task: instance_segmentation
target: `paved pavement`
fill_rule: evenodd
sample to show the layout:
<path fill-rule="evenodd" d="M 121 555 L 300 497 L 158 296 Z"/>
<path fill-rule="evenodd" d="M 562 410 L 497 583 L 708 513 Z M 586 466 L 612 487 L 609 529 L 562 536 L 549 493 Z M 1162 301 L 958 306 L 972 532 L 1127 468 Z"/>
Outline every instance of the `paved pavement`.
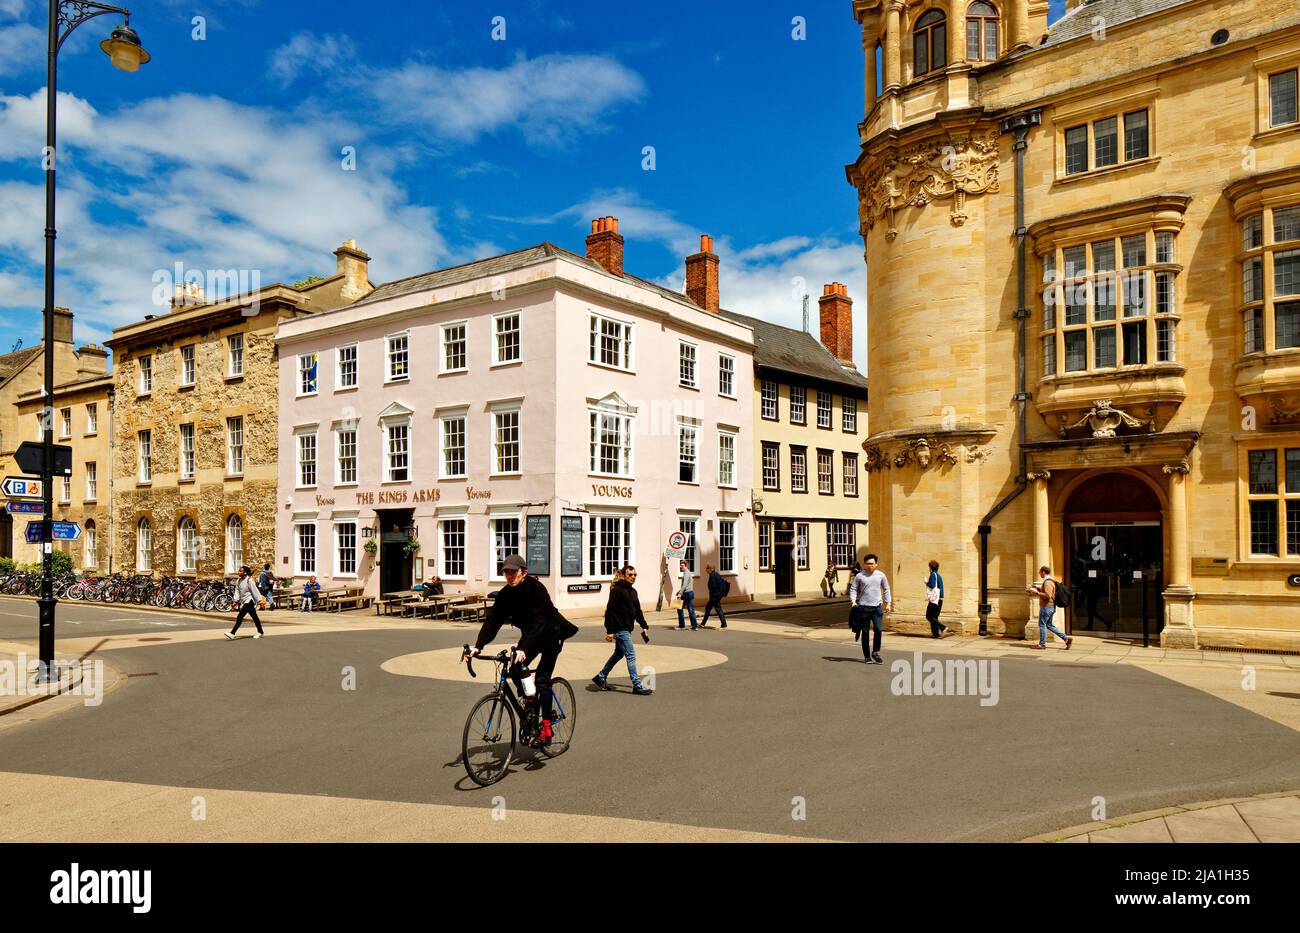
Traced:
<path fill-rule="evenodd" d="M 817 606 L 736 617 L 728 631 L 675 632 L 675 614 L 659 614 L 641 664 L 656 667 L 656 695 L 632 697 L 624 671 L 613 674 L 614 694 L 584 689 L 607 647 L 596 624 L 584 622 L 559 663 L 578 691 L 579 723 L 572 751 L 549 762 L 524 756 L 504 781 L 487 790 L 470 785 L 458 760 L 464 715 L 486 688 L 444 660 L 475 633 L 472 625 L 312 615 L 269 627 L 265 640 L 223 638 L 229 620 L 133 612 L 129 607 L 60 606 L 60 647 L 69 656 L 104 661 L 118 676 L 97 707 L 63 697 L 0 718 L 0 839 L 489 839 L 494 838 L 639 839 L 1016 840 L 1091 820 L 1099 796 L 1110 814 L 1138 813 L 1203 801 L 1294 791 L 1300 784 L 1300 673 L 1277 655 L 1255 668 L 1253 689 L 1244 690 L 1241 660 L 1137 655 L 1128 646 L 1077 640 L 1072 651 L 1033 652 L 1012 641 L 886 637 L 885 666 L 867 666 L 843 624 L 842 606 Z M 998 662 L 997 703 L 983 706 L 978 695 L 904 695 L 897 688 L 918 650 L 922 660 Z M 0 654 L 34 646 L 35 606 L 0 599 Z"/>

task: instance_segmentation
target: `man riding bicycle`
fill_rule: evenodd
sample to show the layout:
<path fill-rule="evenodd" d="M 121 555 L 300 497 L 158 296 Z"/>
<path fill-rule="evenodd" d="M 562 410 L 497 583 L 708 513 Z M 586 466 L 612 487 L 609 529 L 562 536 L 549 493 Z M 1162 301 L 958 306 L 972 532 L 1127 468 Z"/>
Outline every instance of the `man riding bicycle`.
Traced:
<path fill-rule="evenodd" d="M 521 633 L 513 660 L 518 665 L 526 666 L 535 658 L 540 658 L 535 671 L 537 689 L 542 701 L 542 740 L 548 739 L 551 733 L 553 699 L 551 677 L 565 640 L 577 633 L 578 629 L 556 610 L 544 585 L 536 578 L 528 574 L 524 558 L 516 553 L 505 558 L 502 569 L 507 585 L 499 592 L 468 656 L 475 657 L 494 640 L 503 624 L 509 624 L 519 629 Z"/>

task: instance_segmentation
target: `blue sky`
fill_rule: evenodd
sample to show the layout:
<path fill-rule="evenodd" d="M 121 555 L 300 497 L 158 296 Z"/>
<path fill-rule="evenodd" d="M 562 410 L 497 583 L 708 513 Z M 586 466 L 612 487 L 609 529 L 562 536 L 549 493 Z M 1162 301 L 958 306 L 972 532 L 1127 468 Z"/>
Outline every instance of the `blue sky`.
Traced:
<path fill-rule="evenodd" d="M 855 346 L 863 363 L 865 278 L 853 193 L 842 170 L 857 154 L 856 124 L 862 117 L 863 52 L 849 1 L 626 4 L 509 0 L 447 4 L 281 0 L 141 0 L 131 20 L 154 60 L 132 76 L 113 70 L 97 46 L 118 20 L 104 15 L 81 26 L 60 55 L 59 243 L 57 301 L 77 312 L 77 339 L 102 341 L 113 328 L 153 313 L 154 272 L 173 268 L 258 270 L 263 284 L 333 272 L 332 249 L 351 237 L 372 256 L 371 278 L 378 282 L 549 240 L 581 253 L 591 217 L 619 216 L 629 271 L 680 289 L 683 259 L 709 232 L 721 257 L 723 306 L 799 327 L 801 292 L 817 297 L 824 281 L 845 280 L 857 304 Z M 44 1 L 0 0 L 0 352 L 39 340 L 43 281 Z M 793 17 L 806 19 L 806 40 L 792 39 Z M 355 150 L 355 171 L 344 171 L 344 146 Z M 494 17 L 504 17 L 505 39 L 493 39 Z M 204 17 L 205 38 L 196 41 L 194 16 Z M 655 170 L 643 169 L 647 147 L 654 147 Z"/>

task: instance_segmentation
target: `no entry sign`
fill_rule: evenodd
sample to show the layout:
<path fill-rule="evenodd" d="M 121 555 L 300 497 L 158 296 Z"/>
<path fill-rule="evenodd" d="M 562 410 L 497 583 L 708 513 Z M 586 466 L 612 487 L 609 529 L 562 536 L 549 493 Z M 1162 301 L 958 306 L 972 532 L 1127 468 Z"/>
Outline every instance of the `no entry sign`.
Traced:
<path fill-rule="evenodd" d="M 676 551 L 685 549 L 687 542 L 686 535 L 682 532 L 678 531 L 670 534 L 668 538 L 667 545 L 668 549 Z"/>

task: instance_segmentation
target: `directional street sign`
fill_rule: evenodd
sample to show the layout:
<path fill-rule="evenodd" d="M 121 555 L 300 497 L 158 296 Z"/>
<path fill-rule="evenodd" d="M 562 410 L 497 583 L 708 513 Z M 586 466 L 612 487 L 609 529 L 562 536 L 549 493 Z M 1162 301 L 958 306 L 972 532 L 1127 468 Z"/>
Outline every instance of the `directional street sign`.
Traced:
<path fill-rule="evenodd" d="M 11 500 L 6 503 L 7 510 L 11 514 L 43 515 L 43 503 L 37 502 Z"/>
<path fill-rule="evenodd" d="M 20 470 L 29 474 L 39 475 L 43 473 L 44 455 L 44 444 L 37 442 L 23 442 L 15 453 L 14 458 Z M 72 472 L 72 448 L 67 445 L 53 445 L 54 461 L 52 473 L 59 476 L 70 476 Z"/>
<path fill-rule="evenodd" d="M 0 486 L 0 493 L 7 498 L 25 498 L 38 499 L 42 497 L 43 490 L 42 481 L 38 479 L 31 479 L 20 477 L 5 477 Z"/>
<path fill-rule="evenodd" d="M 75 523 L 55 521 L 51 523 L 53 540 L 58 541 L 74 541 L 79 539 L 82 533 L 81 527 Z M 33 521 L 28 523 L 26 530 L 26 541 L 30 544 L 42 544 L 42 522 Z"/>

